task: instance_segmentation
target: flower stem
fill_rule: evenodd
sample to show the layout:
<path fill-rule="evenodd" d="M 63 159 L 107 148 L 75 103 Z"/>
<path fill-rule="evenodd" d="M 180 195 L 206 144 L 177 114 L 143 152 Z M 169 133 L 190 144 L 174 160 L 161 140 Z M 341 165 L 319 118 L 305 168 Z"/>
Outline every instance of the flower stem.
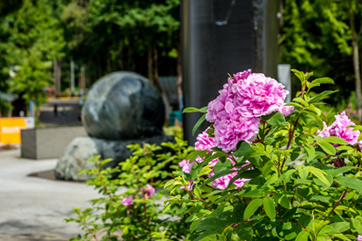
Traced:
<path fill-rule="evenodd" d="M 330 216 L 337 206 L 342 200 L 346 195 L 348 190 L 348 186 L 344 192 L 340 197 L 335 203 L 333 206 L 331 211 L 329 212 L 328 217 Z"/>

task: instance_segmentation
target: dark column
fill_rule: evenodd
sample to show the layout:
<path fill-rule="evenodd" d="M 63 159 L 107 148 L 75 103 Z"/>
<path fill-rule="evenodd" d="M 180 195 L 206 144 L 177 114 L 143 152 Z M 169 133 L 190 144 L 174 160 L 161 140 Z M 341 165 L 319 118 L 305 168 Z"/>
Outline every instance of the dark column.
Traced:
<path fill-rule="evenodd" d="M 263 72 L 269 76 L 276 77 L 277 67 L 277 36 L 278 29 L 277 20 L 277 1 L 258 0 L 181 0 L 182 26 L 182 65 L 184 97 L 185 107 L 195 107 L 199 108 L 205 106 L 218 95 L 218 91 L 227 80 L 228 75 L 251 68 L 255 72 Z M 184 119 L 184 131 L 186 140 L 192 145 L 195 140 L 191 133 L 193 127 L 201 115 L 197 114 L 185 114 Z M 204 130 L 206 125 L 198 131 Z"/>

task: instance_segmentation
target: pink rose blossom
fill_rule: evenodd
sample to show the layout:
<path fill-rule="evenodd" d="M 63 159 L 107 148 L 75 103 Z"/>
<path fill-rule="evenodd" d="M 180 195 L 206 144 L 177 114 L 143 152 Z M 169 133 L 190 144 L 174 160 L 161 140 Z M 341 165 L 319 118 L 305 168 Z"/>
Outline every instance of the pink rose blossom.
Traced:
<path fill-rule="evenodd" d="M 208 150 L 208 154 L 216 144 L 214 138 L 210 137 L 205 130 L 204 132 L 198 135 L 197 140 L 195 144 L 195 150 Z M 237 168 L 236 171 L 228 175 L 223 176 L 212 181 L 212 185 L 215 189 L 219 189 L 223 190 L 228 186 L 231 180 L 237 173 Z M 205 158 L 198 157 L 191 163 L 187 160 L 182 160 L 179 165 L 185 173 L 190 173 L 192 167 L 195 162 L 201 163 Z M 235 179 L 234 184 L 236 188 L 240 188 L 246 182 L 250 180 L 248 179 L 240 178 L 236 180 Z M 208 164 L 214 166 L 219 160 L 219 158 L 215 158 L 215 159 L 210 161 Z M 190 181 L 187 187 L 191 190 L 193 186 L 193 181 Z M 213 171 L 209 172 L 209 177 L 214 175 Z M 233 165 L 235 164 L 230 155 L 230 160 Z M 181 187 L 182 189 L 186 189 L 185 187 Z M 259 124 L 259 119 L 255 117 L 258 121 Z"/>
<path fill-rule="evenodd" d="M 318 130 L 316 134 L 319 136 L 323 137 L 323 138 L 331 136 L 336 136 L 341 138 L 345 140 L 351 145 L 358 143 L 358 138 L 360 134 L 360 131 L 355 131 L 354 132 L 352 128 L 347 128 L 347 126 L 354 125 L 355 125 L 347 116 L 344 111 L 339 115 L 335 115 L 335 119 L 337 119 L 329 126 L 327 126 L 325 122 L 323 123 L 324 127 L 323 130 Z"/>
<path fill-rule="evenodd" d="M 323 138 L 329 137 L 330 135 L 330 126 L 329 128 L 325 122 L 323 122 L 323 126 L 324 126 L 322 130 L 317 130 L 316 134 L 317 136 L 321 136 Z"/>
<path fill-rule="evenodd" d="M 182 169 L 182 171 L 186 173 L 190 173 L 192 166 L 193 165 L 195 161 L 194 161 L 191 163 L 189 163 L 189 160 L 182 160 L 179 164 L 179 165 Z"/>
<path fill-rule="evenodd" d="M 362 241 L 362 235 L 358 235 L 357 240 L 358 241 Z"/>
<path fill-rule="evenodd" d="M 155 192 L 155 190 L 152 185 L 148 184 L 147 185 L 146 184 L 147 188 L 141 188 L 141 192 L 147 195 L 147 197 L 151 197 Z"/>
<path fill-rule="evenodd" d="M 133 205 L 133 195 L 132 195 L 128 197 L 123 199 L 122 201 L 122 205 L 127 206 Z"/>
<path fill-rule="evenodd" d="M 263 74 L 252 74 L 250 69 L 233 75 L 233 77 L 228 79 L 228 83 L 223 86 L 223 89 L 219 91 L 219 96 L 208 104 L 208 111 L 206 115 L 206 120 L 214 124 L 215 132 L 215 138 L 216 146 L 220 148 L 225 152 L 234 151 L 238 142 L 242 140 L 249 142 L 254 141 L 259 131 L 259 117 L 265 115 L 271 114 L 272 112 L 279 111 L 284 115 L 288 115 L 293 111 L 293 107 L 284 106 L 284 100 L 288 92 L 283 85 L 271 78 L 267 77 Z"/>
<path fill-rule="evenodd" d="M 237 145 L 239 141 L 244 140 L 249 142 L 255 140 L 258 134 L 260 121 L 259 118 L 252 117 L 250 118 L 239 117 L 232 120 L 228 119 L 223 120 L 215 124 L 215 141 L 218 147 L 219 147 L 225 152 L 235 151 Z"/>
<path fill-rule="evenodd" d="M 278 111 L 284 115 L 285 116 L 286 116 L 292 113 L 294 109 L 294 107 L 292 106 L 284 106 L 286 105 L 282 106 L 281 109 L 280 107 Z"/>
<path fill-rule="evenodd" d="M 213 188 L 223 190 L 228 187 L 229 184 L 232 178 L 234 178 L 237 174 L 237 172 L 235 172 L 218 178 L 213 181 L 212 180 L 212 184 Z M 251 179 L 240 178 L 239 179 L 235 180 L 233 184 L 238 188 L 242 187 L 244 184 L 245 183 L 249 181 Z M 212 176 L 214 175 L 213 171 L 210 176 Z"/>
<path fill-rule="evenodd" d="M 237 86 L 238 93 L 235 99 L 235 104 L 237 107 L 238 112 L 240 112 L 242 116 L 247 117 L 258 117 L 270 114 L 273 112 L 277 111 L 283 106 L 285 98 L 289 92 L 285 90 L 283 85 L 279 83 L 274 79 L 267 77 L 263 74 L 251 74 L 246 80 L 242 81 L 240 85 Z"/>
<path fill-rule="evenodd" d="M 207 130 L 210 128 L 207 128 L 206 130 L 198 135 L 196 139 L 195 146 L 195 150 L 209 150 L 214 147 L 216 146 L 216 144 L 214 140 L 215 139 L 211 137 L 207 134 Z"/>

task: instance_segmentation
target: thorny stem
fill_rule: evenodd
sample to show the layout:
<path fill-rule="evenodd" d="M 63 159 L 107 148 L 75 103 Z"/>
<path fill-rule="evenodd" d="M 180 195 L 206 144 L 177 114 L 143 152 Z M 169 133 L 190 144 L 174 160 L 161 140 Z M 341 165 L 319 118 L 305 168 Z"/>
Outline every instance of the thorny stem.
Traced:
<path fill-rule="evenodd" d="M 289 132 L 289 138 L 288 143 L 286 149 L 287 151 L 290 147 L 291 143 L 292 142 L 295 130 L 297 127 L 298 122 L 302 112 L 301 111 L 297 118 L 294 124 L 291 128 Z M 285 164 L 286 160 L 286 159 L 285 157 L 280 168 L 280 173 L 281 173 Z"/>
<path fill-rule="evenodd" d="M 348 190 L 348 186 L 344 192 L 340 197 L 335 203 L 333 206 L 331 211 L 329 212 L 328 217 L 329 217 L 337 206 L 342 200 L 346 195 Z"/>
<path fill-rule="evenodd" d="M 295 189 L 293 195 L 291 199 L 291 204 L 293 207 L 294 197 L 295 199 L 295 194 L 297 189 Z"/>

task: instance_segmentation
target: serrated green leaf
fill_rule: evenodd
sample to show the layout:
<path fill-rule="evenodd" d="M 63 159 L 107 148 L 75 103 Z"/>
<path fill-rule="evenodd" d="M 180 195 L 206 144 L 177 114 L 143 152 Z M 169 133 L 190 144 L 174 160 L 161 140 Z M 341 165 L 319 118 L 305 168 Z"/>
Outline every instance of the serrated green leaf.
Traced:
<path fill-rule="evenodd" d="M 321 114 L 321 110 L 313 105 L 312 103 L 309 107 L 309 111 L 310 110 L 317 114 L 317 116 L 320 116 Z"/>
<path fill-rule="evenodd" d="M 252 226 L 248 223 L 241 222 L 236 228 L 236 232 L 241 239 L 243 240 L 252 241 L 253 239 L 253 230 Z"/>
<path fill-rule="evenodd" d="M 291 69 L 291 70 L 294 74 L 301 82 L 301 83 L 303 86 L 305 81 L 304 77 L 304 73 L 295 69 Z"/>
<path fill-rule="evenodd" d="M 246 220 L 252 216 L 256 211 L 263 203 L 263 200 L 261 199 L 255 199 L 251 201 L 246 208 L 244 212 L 243 219 Z"/>
<path fill-rule="evenodd" d="M 319 78 L 315 79 L 310 83 L 314 84 L 334 84 L 334 83 L 333 79 L 326 77 L 322 77 L 324 78 Z"/>
<path fill-rule="evenodd" d="M 338 183 L 338 184 L 344 187 L 347 187 L 356 190 L 360 192 L 362 192 L 362 181 L 359 179 L 353 177 L 339 176 L 334 180 Z"/>
<path fill-rule="evenodd" d="M 317 143 L 323 150 L 324 151 L 328 154 L 331 155 L 335 155 L 336 153 L 335 147 L 323 139 L 321 138 L 316 137 Z"/>
<path fill-rule="evenodd" d="M 234 153 L 233 151 L 233 156 L 239 157 L 246 156 L 250 155 L 251 153 L 255 152 L 251 146 L 247 142 L 243 141 L 242 142 L 239 147 Z"/>
<path fill-rule="evenodd" d="M 288 102 L 290 103 L 285 104 L 285 106 L 291 106 L 303 109 L 304 107 L 301 105 L 297 103 L 293 102 Z"/>
<path fill-rule="evenodd" d="M 229 174 L 235 172 L 235 170 L 224 170 L 218 173 L 216 173 L 202 184 L 201 187 L 213 181 L 218 178 Z"/>
<path fill-rule="evenodd" d="M 269 125 L 274 126 L 285 126 L 286 124 L 285 117 L 279 112 L 275 112 L 267 116 L 263 116 L 263 118 L 262 119 L 266 121 Z"/>
<path fill-rule="evenodd" d="M 306 166 L 305 169 L 307 169 L 310 173 L 316 177 L 323 183 L 328 186 L 332 185 L 331 184 L 326 177 L 327 174 L 323 171 L 320 169 L 316 168 L 312 166 Z"/>
<path fill-rule="evenodd" d="M 224 162 L 220 162 L 222 161 L 217 162 L 214 167 L 213 170 L 214 173 L 218 173 L 225 170 L 230 170 L 233 166 L 232 162 L 228 159 Z"/>
<path fill-rule="evenodd" d="M 296 238 L 295 241 L 308 241 L 309 233 L 303 230 L 303 231 L 300 232 Z"/>
<path fill-rule="evenodd" d="M 324 140 L 330 143 L 332 143 L 344 145 L 349 145 L 349 143 L 345 140 L 339 137 L 335 136 L 332 136 L 324 138 Z"/>
<path fill-rule="evenodd" d="M 292 100 L 295 102 L 297 102 L 301 104 L 306 107 L 310 106 L 309 105 L 306 101 L 299 97 L 295 98 Z"/>
<path fill-rule="evenodd" d="M 206 165 L 208 166 L 203 167 L 200 172 L 199 171 L 198 177 L 200 177 L 204 175 L 208 175 L 212 170 L 211 165 Z"/>
<path fill-rule="evenodd" d="M 353 169 L 354 169 L 358 168 L 354 166 L 342 166 L 344 167 L 336 168 L 322 170 L 333 177 L 339 175 L 339 174 L 347 172 Z"/>
<path fill-rule="evenodd" d="M 276 216 L 276 212 L 274 202 L 272 198 L 270 197 L 265 197 L 263 200 L 263 207 L 265 212 L 270 219 L 270 220 L 274 220 Z"/>
<path fill-rule="evenodd" d="M 336 92 L 338 92 L 338 90 L 333 90 L 335 91 L 329 90 L 328 91 L 324 91 L 321 93 L 311 98 L 309 102 L 312 103 L 316 102 L 325 98 L 327 98 L 327 96 Z"/>

